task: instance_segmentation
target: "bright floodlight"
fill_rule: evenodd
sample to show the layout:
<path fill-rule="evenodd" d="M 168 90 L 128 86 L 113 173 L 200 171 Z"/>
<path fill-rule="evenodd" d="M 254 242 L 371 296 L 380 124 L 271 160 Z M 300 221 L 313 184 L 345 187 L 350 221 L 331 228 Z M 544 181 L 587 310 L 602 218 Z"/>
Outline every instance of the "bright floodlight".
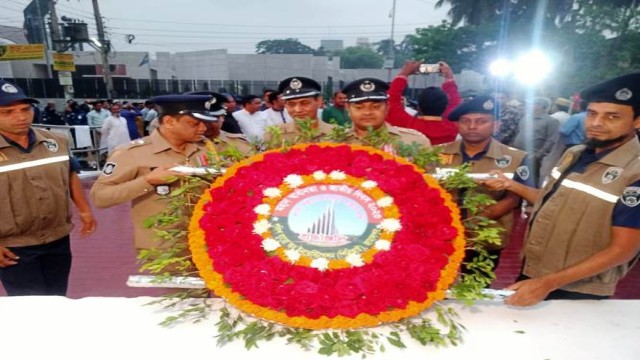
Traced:
<path fill-rule="evenodd" d="M 492 75 L 498 77 L 504 77 L 510 74 L 512 70 L 512 65 L 508 60 L 504 59 L 495 59 L 489 66 L 489 70 Z"/>
<path fill-rule="evenodd" d="M 533 50 L 528 53 L 520 57 L 516 62 L 514 68 L 514 72 L 515 76 L 518 81 L 527 85 L 535 85 L 545 78 L 551 71 L 552 67 L 551 62 L 548 57 L 538 50 Z"/>

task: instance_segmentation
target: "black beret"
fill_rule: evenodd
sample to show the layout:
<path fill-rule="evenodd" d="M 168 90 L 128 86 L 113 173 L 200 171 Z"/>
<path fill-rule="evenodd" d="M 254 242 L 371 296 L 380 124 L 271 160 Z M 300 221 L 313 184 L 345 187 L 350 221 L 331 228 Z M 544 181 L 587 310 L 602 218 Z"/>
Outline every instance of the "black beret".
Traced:
<path fill-rule="evenodd" d="M 640 107 L 640 73 L 631 73 L 611 79 L 605 81 L 589 87 L 583 90 L 580 95 L 582 100 L 589 102 L 605 102 L 631 106 L 635 108 Z"/>
<path fill-rule="evenodd" d="M 494 98 L 490 96 L 482 95 L 474 98 L 457 106 L 450 114 L 448 118 L 451 121 L 458 121 L 461 116 L 470 113 L 478 113 L 495 115 L 497 111 L 497 107 Z"/>
<path fill-rule="evenodd" d="M 384 81 L 374 78 L 363 78 L 354 81 L 345 86 L 342 91 L 347 97 L 347 101 L 351 103 L 366 101 L 387 101 L 387 90 L 389 89 L 389 85 Z"/>
<path fill-rule="evenodd" d="M 280 81 L 278 88 L 278 92 L 282 93 L 284 100 L 307 97 L 316 96 L 320 95 L 321 91 L 321 86 L 317 82 L 312 79 L 304 77 L 291 77 Z"/>

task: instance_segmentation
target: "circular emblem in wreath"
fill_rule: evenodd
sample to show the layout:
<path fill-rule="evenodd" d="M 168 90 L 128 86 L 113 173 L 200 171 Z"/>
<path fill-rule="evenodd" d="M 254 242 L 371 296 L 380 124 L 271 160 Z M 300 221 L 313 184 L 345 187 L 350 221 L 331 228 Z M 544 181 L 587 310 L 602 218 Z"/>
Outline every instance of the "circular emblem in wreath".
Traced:
<path fill-rule="evenodd" d="M 257 317 L 291 326 L 312 329 L 367 327 L 400 320 L 418 314 L 437 300 L 444 298 L 444 292 L 454 280 L 464 252 L 464 234 L 457 206 L 435 180 L 405 160 L 372 148 L 352 145 L 322 144 L 304 145 L 259 154 L 228 169 L 199 200 L 191 220 L 189 239 L 193 259 L 208 287 L 236 307 Z"/>

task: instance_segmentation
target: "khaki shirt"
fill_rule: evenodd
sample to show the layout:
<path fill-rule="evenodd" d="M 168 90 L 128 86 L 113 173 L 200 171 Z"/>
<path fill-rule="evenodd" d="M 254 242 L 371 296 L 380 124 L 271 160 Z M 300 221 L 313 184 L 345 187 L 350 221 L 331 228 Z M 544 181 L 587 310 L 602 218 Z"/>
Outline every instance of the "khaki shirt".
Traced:
<path fill-rule="evenodd" d="M 69 179 L 70 173 L 68 139 L 45 130 L 33 129 L 35 136 L 35 143 L 30 153 L 23 153 L 0 136 L 0 208 L 2 212 L 0 223 L 0 246 L 11 247 L 33 246 L 52 242 L 69 234 L 72 228 L 70 212 Z"/>
<path fill-rule="evenodd" d="M 565 269 L 586 259 L 609 246 L 612 239 L 612 221 L 614 208 L 627 191 L 639 191 L 630 186 L 640 179 L 640 142 L 634 138 L 589 165 L 583 173 L 573 172 L 561 177 L 586 149 L 584 145 L 575 146 L 567 150 L 551 173 L 539 199 L 535 204 L 524 247 L 525 262 L 523 272 L 527 276 L 536 278 Z M 628 272 L 634 261 L 614 267 L 588 278 L 563 286 L 561 290 L 606 296 L 614 294 L 618 281 Z M 561 181 L 554 193 L 548 196 L 559 179 Z"/>
<path fill-rule="evenodd" d="M 416 143 L 427 148 L 431 148 L 431 144 L 428 138 L 424 135 L 416 130 L 393 126 L 385 122 L 383 127 L 394 140 L 398 140 L 403 143 L 408 144 Z M 354 127 L 352 127 L 345 142 L 349 144 L 364 145 L 369 145 L 361 138 L 357 137 Z"/>
<path fill-rule="evenodd" d="M 496 140 L 492 139 L 486 153 L 481 159 L 472 161 L 470 169 L 470 173 L 487 173 L 492 170 L 499 170 L 505 173 L 509 173 L 518 174 L 523 180 L 527 180 L 531 175 L 530 169 L 522 164 L 527 154 L 523 151 L 502 144 Z M 457 166 L 462 165 L 463 161 L 462 148 L 462 140 L 458 140 L 450 143 L 439 145 L 442 150 L 440 154 L 441 161 L 443 166 Z M 488 245 L 486 249 L 501 249 L 507 246 L 510 241 L 510 236 L 513 225 L 513 213 L 512 211 L 505 214 L 500 218 L 496 220 L 504 230 L 501 234 L 501 245 Z M 506 191 L 492 191 L 482 186 L 477 191 L 488 195 L 493 199 L 497 201 L 504 199 L 507 194 Z M 458 197 L 455 192 L 453 197 Z"/>
<path fill-rule="evenodd" d="M 282 138 L 283 142 L 287 142 L 292 143 L 300 142 L 300 137 L 302 133 L 294 121 L 290 123 L 275 125 L 282 130 Z M 320 120 L 317 120 L 318 126 L 316 129 L 318 133 L 318 137 L 313 140 L 319 140 L 328 135 L 331 134 L 332 130 L 335 126 L 324 122 Z M 267 130 L 264 137 L 266 143 L 271 139 L 271 135 Z"/>
<path fill-rule="evenodd" d="M 232 147 L 238 150 L 242 155 L 248 156 L 254 153 L 253 149 L 249 142 L 243 134 L 237 134 L 229 133 L 221 131 L 219 135 L 215 138 L 211 140 L 215 145 L 216 150 L 222 152 Z"/>
<path fill-rule="evenodd" d="M 151 216 L 159 214 L 165 210 L 169 201 L 161 196 L 166 195 L 180 186 L 180 181 L 163 185 L 152 185 L 146 182 L 144 177 L 157 167 L 175 164 L 179 165 L 198 166 L 198 157 L 207 153 L 206 147 L 201 143 L 188 144 L 184 153 L 177 152 L 162 136 L 159 130 L 155 130 L 151 135 L 134 141 L 117 149 L 105 165 L 103 172 L 93 185 L 90 196 L 95 206 L 105 208 L 131 201 L 131 212 L 134 228 L 135 246 L 139 249 L 146 249 L 162 247 L 161 243 L 155 239 L 153 229 L 147 229 L 143 227 L 144 220 Z"/>

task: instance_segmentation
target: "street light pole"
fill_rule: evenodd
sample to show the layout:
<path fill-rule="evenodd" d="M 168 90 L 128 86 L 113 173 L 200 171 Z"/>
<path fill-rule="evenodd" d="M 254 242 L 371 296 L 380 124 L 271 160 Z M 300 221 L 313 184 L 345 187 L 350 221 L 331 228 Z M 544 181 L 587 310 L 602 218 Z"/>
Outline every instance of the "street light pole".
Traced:
<path fill-rule="evenodd" d="M 98 0 L 92 0 L 94 14 L 96 22 L 96 26 L 98 34 L 98 39 L 100 44 L 99 49 L 101 55 L 103 70 L 103 75 L 106 87 L 108 97 L 114 97 L 114 89 L 113 82 L 110 70 L 108 58 L 108 54 L 110 50 L 110 46 L 106 40 L 105 35 L 104 28 L 101 15 L 99 9 Z"/>

